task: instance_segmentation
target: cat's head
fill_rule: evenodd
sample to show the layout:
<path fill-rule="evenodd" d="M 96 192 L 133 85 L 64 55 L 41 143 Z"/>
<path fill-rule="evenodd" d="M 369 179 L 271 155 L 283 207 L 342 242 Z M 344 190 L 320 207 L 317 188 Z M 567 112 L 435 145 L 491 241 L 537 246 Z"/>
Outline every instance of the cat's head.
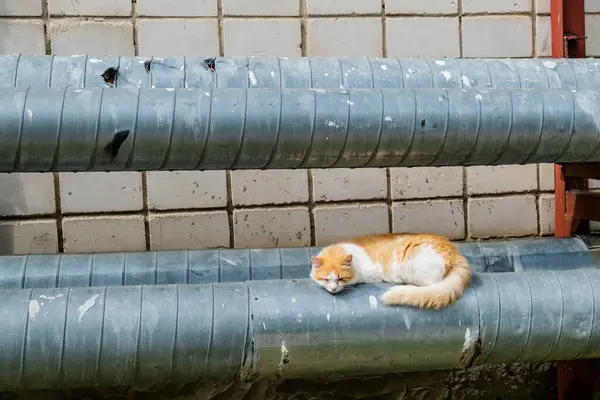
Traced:
<path fill-rule="evenodd" d="M 342 249 L 338 246 L 332 246 L 311 259 L 312 267 L 310 275 L 311 279 L 331 293 L 337 293 L 344 289 L 347 285 L 350 285 L 356 282 L 356 272 L 353 266 L 353 256 Z"/>

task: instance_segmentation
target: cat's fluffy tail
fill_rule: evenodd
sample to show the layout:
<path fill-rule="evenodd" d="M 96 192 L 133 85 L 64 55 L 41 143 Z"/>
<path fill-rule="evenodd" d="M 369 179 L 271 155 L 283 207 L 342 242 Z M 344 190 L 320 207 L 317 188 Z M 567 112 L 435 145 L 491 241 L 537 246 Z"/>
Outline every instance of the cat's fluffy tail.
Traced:
<path fill-rule="evenodd" d="M 456 257 L 445 277 L 440 282 L 426 286 L 399 285 L 391 288 L 383 294 L 381 299 L 383 303 L 390 305 L 408 305 L 423 308 L 441 309 L 453 303 L 462 296 L 471 281 L 471 270 L 468 261 L 461 255 Z"/>

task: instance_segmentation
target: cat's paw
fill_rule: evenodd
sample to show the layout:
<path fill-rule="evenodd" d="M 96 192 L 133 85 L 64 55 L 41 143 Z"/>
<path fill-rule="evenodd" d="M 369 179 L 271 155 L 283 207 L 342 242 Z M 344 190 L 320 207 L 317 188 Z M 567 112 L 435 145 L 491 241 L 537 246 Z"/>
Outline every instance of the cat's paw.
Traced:
<path fill-rule="evenodd" d="M 400 292 L 399 290 L 388 290 L 380 296 L 380 300 L 383 304 L 390 305 L 396 305 L 405 304 L 407 300 L 407 298 L 405 294 Z"/>
<path fill-rule="evenodd" d="M 397 285 L 392 287 L 382 294 L 380 298 L 383 303 L 389 305 L 414 305 L 415 301 L 415 291 L 414 293 L 415 286 L 411 285 Z"/>

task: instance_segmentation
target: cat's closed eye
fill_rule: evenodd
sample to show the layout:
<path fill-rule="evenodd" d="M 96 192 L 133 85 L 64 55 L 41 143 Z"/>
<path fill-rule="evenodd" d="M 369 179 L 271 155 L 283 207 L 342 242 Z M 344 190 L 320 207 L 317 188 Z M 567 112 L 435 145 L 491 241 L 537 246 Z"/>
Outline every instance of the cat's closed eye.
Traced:
<path fill-rule="evenodd" d="M 319 279 L 318 281 L 324 284 L 332 283 L 341 284 L 339 283 L 343 284 L 347 283 L 349 280 L 346 278 L 339 278 L 337 279 L 332 280 L 328 279 Z"/>

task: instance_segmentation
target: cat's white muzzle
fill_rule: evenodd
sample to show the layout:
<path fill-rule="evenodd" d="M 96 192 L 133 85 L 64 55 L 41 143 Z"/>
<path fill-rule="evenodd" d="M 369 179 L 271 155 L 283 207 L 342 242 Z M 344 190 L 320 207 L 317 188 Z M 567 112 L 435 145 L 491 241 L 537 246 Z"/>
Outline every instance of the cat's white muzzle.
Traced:
<path fill-rule="evenodd" d="M 340 292 L 344 287 L 343 286 L 338 284 L 338 283 L 331 282 L 327 284 L 326 283 L 325 289 L 331 293 L 336 293 Z"/>

